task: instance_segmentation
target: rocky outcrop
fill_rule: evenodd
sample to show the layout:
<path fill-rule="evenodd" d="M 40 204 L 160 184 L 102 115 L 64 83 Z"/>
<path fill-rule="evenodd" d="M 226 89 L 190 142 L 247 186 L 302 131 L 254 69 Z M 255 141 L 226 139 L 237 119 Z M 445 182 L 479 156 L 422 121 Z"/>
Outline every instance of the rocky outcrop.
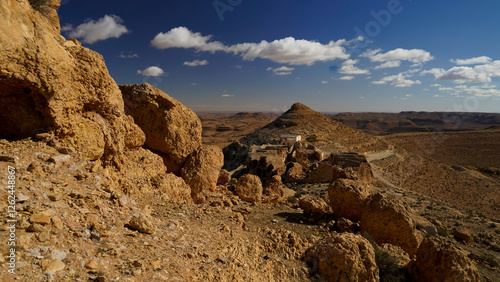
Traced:
<path fill-rule="evenodd" d="M 135 122 L 144 132 L 146 136 L 145 146 L 153 150 L 161 152 L 165 154 L 166 163 L 168 171 L 178 174 L 183 166 L 188 156 L 201 146 L 201 135 L 202 129 L 200 120 L 195 113 L 167 94 L 160 90 L 146 83 L 139 85 L 124 85 L 120 86 L 125 104 L 125 112 L 133 117 Z"/>
<path fill-rule="evenodd" d="M 200 203 L 204 202 L 206 195 L 210 192 L 215 191 L 221 168 L 223 165 L 223 156 L 222 149 L 213 145 L 202 145 L 202 146 L 189 155 L 181 171 L 181 175 L 184 180 L 191 188 L 191 195 L 196 203 Z"/>
<path fill-rule="evenodd" d="M 371 186 L 361 182 L 342 178 L 335 181 L 329 185 L 328 191 L 330 202 L 330 204 L 335 215 L 339 217 L 343 217 L 354 220 L 360 220 L 367 202 L 372 192 L 372 188 Z"/>
<path fill-rule="evenodd" d="M 284 194 L 284 190 L 282 181 L 280 176 L 276 175 L 275 175 L 271 177 L 271 178 L 266 184 L 266 185 L 263 191 L 264 196 L 268 197 L 271 201 L 278 201 L 283 198 Z"/>
<path fill-rule="evenodd" d="M 399 201 L 377 193 L 370 198 L 366 207 L 361 216 L 360 228 L 362 233 L 368 233 L 378 244 L 387 243 L 400 247 L 411 256 L 415 255 L 421 239 L 416 230 L 415 224 L 411 216 L 411 213 L 405 205 Z"/>
<path fill-rule="evenodd" d="M 369 241 L 359 235 L 348 233 L 332 233 L 330 235 L 321 240 L 317 245 L 309 250 L 305 255 L 305 259 L 311 268 L 313 272 L 317 272 L 327 281 L 379 281 L 379 270 L 375 261 L 375 252 Z"/>
<path fill-rule="evenodd" d="M 299 201 L 299 206 L 304 212 L 304 213 L 309 215 L 312 214 L 321 215 L 328 214 L 332 213 L 331 208 L 322 198 L 307 195 L 302 197 L 301 197 Z"/>
<path fill-rule="evenodd" d="M 442 281 L 480 281 L 478 270 L 475 265 L 464 253 L 460 248 L 436 238 L 427 238 L 422 243 L 418 249 L 416 263 L 416 273 L 414 273 L 414 280 L 417 281 L 435 282 Z"/>
<path fill-rule="evenodd" d="M 171 173 L 163 173 L 165 174 L 160 174 L 154 177 L 152 180 L 153 185 L 156 187 L 162 199 L 167 200 L 173 201 L 179 203 L 193 203 L 193 200 L 191 196 L 191 189 L 185 182 L 182 178 L 175 175 Z"/>
<path fill-rule="evenodd" d="M 247 166 L 248 170 L 248 173 L 256 175 L 260 177 L 264 182 L 271 178 L 272 176 L 276 175 L 281 176 L 285 172 L 286 168 L 284 160 L 284 157 L 279 154 L 277 150 L 273 150 L 271 151 L 250 153 L 248 156 Z"/>
<path fill-rule="evenodd" d="M 38 133 L 52 131 L 63 146 L 75 147 L 81 157 L 90 160 L 100 159 L 106 163 L 113 163 L 119 167 L 123 162 L 123 151 L 128 148 L 141 146 L 144 142 L 144 134 L 133 122 L 132 118 L 125 115 L 123 102 L 119 88 L 109 74 L 101 55 L 80 45 L 77 41 L 67 41 L 59 34 L 56 10 L 59 1 L 4 0 L 0 4 L 0 16 L 2 20 L 0 27 L 0 45 L 3 49 L 0 53 L 0 138 L 19 139 L 33 136 Z"/>
<path fill-rule="evenodd" d="M 255 175 L 249 174 L 245 174 L 239 178 L 235 186 L 235 190 L 237 195 L 243 200 L 249 202 L 260 202 L 262 195 L 263 190 L 261 181 L 259 177 Z"/>

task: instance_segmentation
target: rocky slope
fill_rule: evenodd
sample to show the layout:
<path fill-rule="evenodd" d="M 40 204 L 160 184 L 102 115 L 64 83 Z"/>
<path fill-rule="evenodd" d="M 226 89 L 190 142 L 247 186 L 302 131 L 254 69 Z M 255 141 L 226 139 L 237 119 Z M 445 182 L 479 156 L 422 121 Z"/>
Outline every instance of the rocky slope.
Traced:
<path fill-rule="evenodd" d="M 108 73 L 101 56 L 72 40 L 67 41 L 59 35 L 56 13 L 59 1 L 4 0 L 0 5 L 0 13 L 6 20 L 0 27 L 0 103 L 5 111 L 1 114 L 0 165 L 2 182 L 15 188 L 0 190 L 0 197 L 10 201 L 0 201 L 1 231 L 0 280 L 81 281 L 307 281 L 324 279 L 331 281 L 346 279 L 376 281 L 392 277 L 400 280 L 409 277 L 425 279 L 437 272 L 443 280 L 460 276 L 466 280 L 477 281 L 479 274 L 472 259 L 476 257 L 449 243 L 428 239 L 419 247 L 423 234 L 432 238 L 434 225 L 424 221 L 421 229 L 417 228 L 413 212 L 387 192 L 372 193 L 376 188 L 354 170 L 348 169 L 334 177 L 353 181 L 352 185 L 329 184 L 328 197 L 304 197 L 285 187 L 276 174 L 263 186 L 258 176 L 246 174 L 236 181 L 220 170 L 223 163 L 221 149 L 215 146 L 200 145 L 201 122 L 191 111 L 165 93 L 146 84 L 118 87 Z M 301 133 L 318 143 L 327 138 L 335 148 L 361 151 L 385 148 L 385 143 L 332 121 L 297 103 L 275 123 L 270 124 L 264 131 L 309 130 Z M 361 210 L 358 216 L 352 216 L 337 207 L 336 198 L 339 189 L 346 193 L 358 193 L 366 185 L 365 197 L 347 197 L 351 205 Z M 457 230 L 455 237 L 465 242 L 473 243 L 468 233 Z M 334 161 L 346 162 L 345 154 L 332 155 Z M 434 272 L 426 272 L 426 261 L 433 261 Z M 443 273 L 438 271 L 451 265 L 454 271 Z M 306 153 L 301 160 L 305 164 L 310 161 Z M 386 274 L 393 269 L 398 275 Z"/>

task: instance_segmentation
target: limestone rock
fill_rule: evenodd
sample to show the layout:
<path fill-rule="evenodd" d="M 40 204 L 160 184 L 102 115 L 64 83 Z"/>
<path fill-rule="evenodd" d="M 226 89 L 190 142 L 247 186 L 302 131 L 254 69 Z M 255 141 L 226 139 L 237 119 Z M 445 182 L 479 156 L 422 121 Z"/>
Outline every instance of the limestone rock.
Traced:
<path fill-rule="evenodd" d="M 415 224 L 411 216 L 411 213 L 405 205 L 396 199 L 392 199 L 379 193 L 371 197 L 361 217 L 360 227 L 362 233 L 368 233 L 378 244 L 387 243 L 400 247 L 411 256 L 414 256 L 421 240 L 420 236 L 417 234 Z"/>
<path fill-rule="evenodd" d="M 249 174 L 245 174 L 239 178 L 235 185 L 236 189 L 235 190 L 238 196 L 243 200 L 249 202 L 260 202 L 262 195 L 263 190 L 261 181 L 259 177 L 255 175 Z"/>
<path fill-rule="evenodd" d="M 58 271 L 63 270 L 65 267 L 65 263 L 58 259 L 51 261 L 46 267 L 45 270 L 46 273 L 54 273 Z"/>
<path fill-rule="evenodd" d="M 149 84 L 145 83 L 141 85 L 122 85 L 120 86 L 125 104 L 125 109 L 126 113 L 132 116 L 136 124 L 143 130 L 146 135 L 145 145 L 152 149 L 166 154 L 167 159 L 177 166 L 182 167 L 187 157 L 201 145 L 201 135 L 202 129 L 200 120 L 195 113 L 167 94 Z M 172 171 L 167 164 L 170 173 Z"/>
<path fill-rule="evenodd" d="M 191 188 L 191 195 L 196 203 L 200 203 L 204 201 L 205 196 L 210 192 L 215 191 L 220 171 L 223 165 L 224 155 L 223 157 L 222 149 L 214 145 L 203 145 L 192 153 L 187 159 L 181 172 L 181 175 L 184 180 Z"/>
<path fill-rule="evenodd" d="M 279 199 L 283 198 L 285 192 L 284 191 L 282 180 L 280 176 L 278 175 L 274 175 L 266 184 L 265 189 L 264 187 L 263 194 L 266 196 L 271 197 L 269 198 Z"/>
<path fill-rule="evenodd" d="M 191 189 L 185 182 L 182 178 L 175 175 L 171 173 L 164 173 L 156 176 L 152 179 L 153 185 L 156 186 L 159 191 L 162 198 L 166 200 L 170 200 L 179 203 L 192 203 L 193 201 L 191 195 Z"/>
<path fill-rule="evenodd" d="M 156 228 L 154 224 L 149 220 L 149 218 L 142 214 L 135 216 L 130 220 L 129 225 L 132 228 L 139 231 L 140 232 L 148 234 L 155 234 L 156 232 Z"/>
<path fill-rule="evenodd" d="M 453 231 L 453 235 L 456 240 L 461 242 L 465 244 L 470 244 L 473 240 L 473 238 L 469 230 L 462 228 L 454 228 Z"/>
<path fill-rule="evenodd" d="M 430 237 L 425 239 L 420 246 L 417 252 L 415 281 L 437 282 L 438 281 L 480 281 L 478 270 L 475 265 L 465 254 L 461 249 L 452 244 L 443 241 L 437 238 Z"/>
<path fill-rule="evenodd" d="M 379 270 L 375 261 L 375 252 L 371 244 L 366 239 L 361 236 L 350 233 L 333 233 L 323 239 L 314 247 L 307 252 L 305 256 L 306 260 L 311 267 L 313 272 L 317 272 L 327 281 L 379 281 Z"/>
<path fill-rule="evenodd" d="M 348 179 L 339 179 L 329 185 L 328 191 L 330 202 L 330 204 L 335 215 L 339 217 L 343 217 L 354 220 L 359 220 L 369 197 L 372 192 L 372 187 L 364 183 Z"/>
<path fill-rule="evenodd" d="M 359 224 L 355 223 L 352 221 L 348 219 L 341 217 L 343 218 L 339 218 L 336 223 L 336 229 L 340 232 L 349 232 L 353 233 L 359 230 Z"/>
<path fill-rule="evenodd" d="M 82 46 L 66 47 L 64 38 L 60 36 L 58 28 L 58 18 L 55 10 L 59 4 L 57 0 L 45 1 L 29 0 L 4 0 L 0 5 L 0 15 L 2 22 L 0 29 L 0 45 L 3 49 L 0 53 L 0 116 L 0 138 L 15 139 L 30 137 L 43 132 L 54 132 L 61 145 L 75 148 L 81 157 L 92 160 L 101 159 L 104 163 L 119 164 L 123 163 L 122 153 L 125 148 L 141 146 L 144 141 L 144 134 L 133 122 L 132 118 L 125 115 L 123 102 L 119 88 L 109 74 L 101 55 Z"/>
<path fill-rule="evenodd" d="M 284 161 L 284 157 L 279 154 L 279 151 L 275 150 L 270 150 L 270 151 L 250 153 L 248 157 L 247 165 L 248 169 L 248 173 L 256 175 L 260 177 L 262 181 L 266 181 L 276 174 L 280 176 L 286 171 L 286 166 Z"/>
<path fill-rule="evenodd" d="M 318 214 L 316 215 L 330 214 L 331 212 L 331 207 L 321 198 L 308 195 L 301 197 L 299 201 L 299 207 L 303 210 L 305 214 Z"/>
<path fill-rule="evenodd" d="M 296 182 L 302 182 L 303 180 L 306 176 L 306 174 L 302 165 L 298 163 L 294 162 L 287 164 L 287 168 L 285 173 L 283 177 L 283 181 L 287 183 Z"/>

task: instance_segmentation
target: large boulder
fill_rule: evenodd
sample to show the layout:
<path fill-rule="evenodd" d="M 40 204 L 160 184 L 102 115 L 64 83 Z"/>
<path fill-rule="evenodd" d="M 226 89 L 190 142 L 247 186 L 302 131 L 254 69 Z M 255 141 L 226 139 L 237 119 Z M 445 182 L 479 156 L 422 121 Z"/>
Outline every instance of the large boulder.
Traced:
<path fill-rule="evenodd" d="M 248 173 L 256 175 L 260 177 L 264 181 L 269 180 L 272 176 L 276 175 L 281 176 L 285 172 L 286 168 L 283 155 L 282 157 L 277 150 L 270 150 L 262 152 L 249 153 L 247 163 Z"/>
<path fill-rule="evenodd" d="M 307 176 L 302 165 L 298 163 L 294 162 L 292 162 L 287 164 L 286 171 L 284 175 L 283 176 L 283 182 L 288 183 L 294 183 L 292 182 L 302 183 L 306 177 Z"/>
<path fill-rule="evenodd" d="M 416 270 L 414 274 L 414 281 L 436 282 L 441 281 L 480 281 L 480 277 L 476 266 L 466 255 L 463 250 L 452 244 L 443 241 L 437 238 L 430 237 L 423 241 L 418 249 L 416 263 Z"/>
<path fill-rule="evenodd" d="M 38 133 L 53 132 L 62 145 L 76 148 L 81 157 L 91 160 L 100 159 L 106 163 L 120 165 L 124 163 L 122 152 L 127 148 L 141 147 L 145 139 L 143 132 L 134 124 L 132 118 L 126 116 L 120 90 L 109 74 L 101 55 L 82 46 L 76 40 L 67 41 L 60 35 L 57 15 L 55 11 L 59 4 L 58 1 L 1 0 L 0 5 L 0 17 L 2 21 L 0 28 L 0 131 L 0 138 L 19 139 L 33 136 Z"/>
<path fill-rule="evenodd" d="M 271 177 L 271 178 L 266 184 L 264 190 L 263 189 L 263 194 L 272 200 L 274 200 L 278 201 L 283 198 L 284 194 L 285 194 L 283 185 L 281 177 L 279 175 L 275 175 Z"/>
<path fill-rule="evenodd" d="M 362 233 L 368 233 L 378 244 L 387 243 L 400 247 L 411 256 L 415 255 L 420 242 L 421 238 L 416 231 L 416 227 L 409 210 L 403 203 L 395 199 L 390 198 L 379 193 L 372 195 L 361 216 L 360 228 Z"/>
<path fill-rule="evenodd" d="M 261 181 L 259 177 L 255 175 L 249 174 L 245 174 L 239 178 L 235 186 L 235 190 L 238 196 L 243 200 L 249 202 L 260 202 L 262 195 L 263 190 Z"/>
<path fill-rule="evenodd" d="M 370 242 L 361 236 L 350 233 L 332 233 L 323 239 L 314 247 L 309 250 L 305 255 L 305 259 L 312 269 L 313 272 L 317 272 L 327 281 L 379 281 L 379 270 L 376 264 L 375 257 L 375 252 Z"/>
<path fill-rule="evenodd" d="M 331 208 L 322 198 L 316 197 L 310 195 L 306 195 L 302 197 L 301 197 L 299 201 L 299 207 L 303 210 L 305 214 L 312 214 L 321 215 L 328 214 L 332 213 Z"/>
<path fill-rule="evenodd" d="M 341 178 L 331 183 L 328 188 L 328 192 L 331 206 L 334 213 L 337 217 L 344 217 L 353 220 L 357 220 L 361 219 L 361 216 L 373 189 L 370 185 L 359 181 Z"/>
<path fill-rule="evenodd" d="M 210 192 L 215 191 L 221 168 L 223 165 L 223 161 L 224 157 L 221 149 L 214 145 L 203 145 L 189 155 L 181 171 L 181 175 L 184 180 L 191 188 L 191 195 L 196 203 L 200 203 L 204 202 L 206 195 Z"/>
<path fill-rule="evenodd" d="M 200 120 L 195 113 L 167 94 L 149 84 L 145 83 L 141 85 L 121 85 L 120 88 L 122 92 L 125 103 L 125 112 L 133 117 L 136 124 L 143 130 L 146 135 L 145 146 L 149 147 L 150 149 L 164 153 L 164 158 L 166 162 L 168 171 L 178 174 L 188 156 L 201 146 L 201 138 L 202 128 Z"/>
<path fill-rule="evenodd" d="M 179 203 L 193 203 L 193 200 L 191 196 L 191 189 L 185 182 L 182 178 L 175 175 L 171 173 L 163 173 L 165 174 L 160 174 L 152 178 L 152 183 L 157 189 L 159 193 L 163 200 L 168 200 L 173 201 Z"/>

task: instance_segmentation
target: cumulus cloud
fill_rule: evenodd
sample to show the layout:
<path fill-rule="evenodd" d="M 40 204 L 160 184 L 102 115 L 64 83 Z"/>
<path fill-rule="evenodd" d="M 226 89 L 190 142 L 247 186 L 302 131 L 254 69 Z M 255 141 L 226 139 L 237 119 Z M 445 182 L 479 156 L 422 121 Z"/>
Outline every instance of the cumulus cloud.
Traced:
<path fill-rule="evenodd" d="M 384 85 L 388 83 L 396 87 L 410 87 L 413 85 L 422 83 L 418 80 L 413 80 L 407 79 L 407 76 L 402 73 L 398 73 L 400 74 L 389 76 L 383 77 L 381 80 L 377 81 L 372 81 L 373 84 L 382 85 Z"/>
<path fill-rule="evenodd" d="M 371 62 L 377 62 L 400 61 L 409 61 L 415 64 L 420 64 L 424 63 L 433 59 L 430 53 L 424 50 L 420 49 L 406 49 L 399 48 L 392 50 L 385 53 L 381 53 L 382 49 L 371 50 L 367 50 L 359 56 L 369 58 Z"/>
<path fill-rule="evenodd" d="M 492 59 L 486 56 L 479 56 L 481 57 L 477 57 L 466 59 L 460 59 L 452 60 L 450 61 L 458 65 L 466 65 L 485 64 L 489 63 L 493 60 Z"/>
<path fill-rule="evenodd" d="M 283 66 L 279 68 L 275 68 L 269 67 L 265 70 L 270 71 L 271 71 L 276 75 L 290 75 L 295 68 L 285 67 L 287 66 Z"/>
<path fill-rule="evenodd" d="M 320 83 L 325 84 L 329 83 L 327 82 L 329 81 L 323 81 Z"/>
<path fill-rule="evenodd" d="M 377 66 L 373 69 L 379 69 L 390 68 L 399 67 L 401 65 L 401 61 L 399 60 L 395 60 L 391 61 L 388 61 Z"/>
<path fill-rule="evenodd" d="M 184 62 L 183 65 L 189 66 L 193 67 L 200 66 L 208 65 L 210 63 L 206 60 L 200 60 L 196 59 L 196 60 L 190 62 L 188 61 Z"/>
<path fill-rule="evenodd" d="M 448 70 L 446 70 L 439 68 L 435 68 L 421 72 L 420 75 L 430 74 L 434 75 L 435 79 L 440 80 L 451 80 L 457 83 L 489 83 L 493 77 L 500 77 L 500 61 L 498 60 L 485 64 L 477 65 L 473 67 L 465 66 L 459 66 L 453 67 Z"/>
<path fill-rule="evenodd" d="M 351 75 L 365 74 L 369 74 L 370 73 L 369 70 L 364 70 L 357 67 L 354 65 L 359 61 L 350 59 L 343 62 L 341 68 L 339 69 L 339 73 Z"/>
<path fill-rule="evenodd" d="M 354 76 L 343 76 L 338 79 L 342 80 L 351 80 L 355 78 Z"/>
<path fill-rule="evenodd" d="M 218 41 L 211 41 L 212 35 L 204 36 L 200 33 L 196 33 L 191 31 L 185 27 L 177 27 L 165 33 L 158 33 L 151 42 L 152 46 L 159 49 L 178 48 L 192 48 L 199 52 L 204 51 L 215 53 L 217 51 L 239 55 L 245 60 L 251 61 L 257 58 L 266 59 L 280 63 L 295 65 L 311 65 L 319 61 L 331 61 L 337 59 L 348 59 L 349 57 L 345 49 L 342 45 L 347 44 L 346 40 L 331 41 L 327 44 L 322 44 L 316 41 L 300 40 L 290 37 L 276 40 L 269 42 L 265 40 L 258 43 L 243 43 L 232 45 L 225 45 Z"/>
<path fill-rule="evenodd" d="M 143 76 L 154 76 L 152 77 L 160 76 L 165 72 L 160 68 L 156 66 L 152 66 L 150 67 L 149 67 L 144 70 L 138 70 L 137 73 L 142 75 Z"/>
<path fill-rule="evenodd" d="M 111 38 L 118 38 L 122 35 L 129 32 L 127 28 L 123 25 L 123 21 L 120 17 L 113 15 L 105 15 L 104 17 L 97 20 L 89 20 L 82 24 L 74 28 L 68 25 L 64 26 L 63 31 L 69 31 L 69 36 L 72 37 L 81 39 L 85 43 L 92 44 L 98 41 L 105 40 Z"/>
<path fill-rule="evenodd" d="M 452 95 L 457 96 L 461 94 L 467 94 L 471 96 L 480 97 L 500 97 L 500 89 L 497 89 L 496 86 L 492 86 L 488 85 L 486 88 L 485 85 L 481 86 L 473 85 L 475 86 L 460 85 L 458 85 L 454 87 L 441 87 L 437 90 L 449 93 Z"/>

